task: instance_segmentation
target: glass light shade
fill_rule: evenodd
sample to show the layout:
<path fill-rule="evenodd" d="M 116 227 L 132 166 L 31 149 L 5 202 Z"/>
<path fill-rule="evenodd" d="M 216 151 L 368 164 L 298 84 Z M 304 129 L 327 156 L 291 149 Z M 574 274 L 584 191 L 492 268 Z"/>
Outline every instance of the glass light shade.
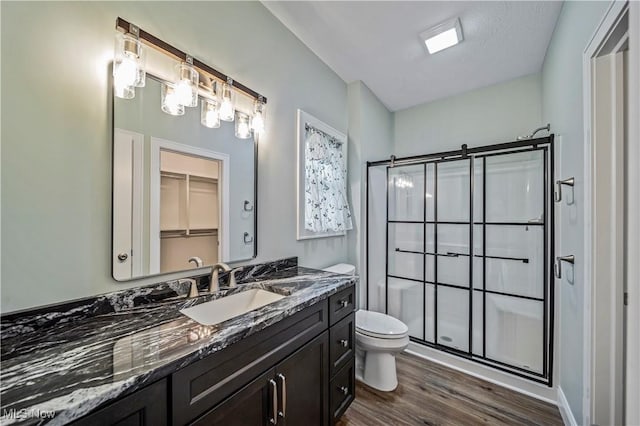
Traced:
<path fill-rule="evenodd" d="M 130 99 L 135 96 L 135 90 L 130 88 L 137 87 L 143 87 L 146 79 L 145 62 L 145 52 L 139 40 L 128 34 L 122 34 L 118 33 L 116 37 L 115 52 L 113 66 L 114 90 L 115 96 Z"/>
<path fill-rule="evenodd" d="M 189 107 L 196 107 L 198 104 L 198 95 L 199 73 L 193 66 L 187 63 L 182 63 L 177 66 L 179 78 L 175 89 L 180 104 Z"/>
<path fill-rule="evenodd" d="M 251 126 L 250 119 L 249 115 L 241 112 L 236 112 L 235 123 L 235 136 L 241 139 L 247 139 L 251 137 Z"/>
<path fill-rule="evenodd" d="M 211 99 L 205 99 L 202 101 L 201 114 L 201 124 L 209 128 L 220 128 L 220 122 L 219 105 L 217 100 Z"/>
<path fill-rule="evenodd" d="M 265 104 L 259 99 L 254 102 L 254 109 L 253 116 L 251 121 L 251 125 L 253 130 L 255 134 L 260 134 L 264 133 L 265 127 Z"/>
<path fill-rule="evenodd" d="M 226 121 L 234 121 L 235 113 L 234 99 L 234 95 L 233 91 L 231 87 L 228 83 L 224 83 L 222 87 L 220 110 L 220 119 Z"/>
<path fill-rule="evenodd" d="M 135 85 L 137 87 L 145 87 L 146 81 L 146 49 L 140 46 L 137 63 L 138 67 Z"/>
<path fill-rule="evenodd" d="M 114 95 L 119 98 L 124 99 L 133 99 L 135 96 L 135 87 L 133 86 L 119 86 L 115 84 L 114 85 Z"/>
<path fill-rule="evenodd" d="M 175 88 L 170 86 L 166 84 L 161 84 L 161 107 L 162 111 L 168 114 L 176 116 L 184 115 L 185 111 L 184 105 L 180 104 Z"/>

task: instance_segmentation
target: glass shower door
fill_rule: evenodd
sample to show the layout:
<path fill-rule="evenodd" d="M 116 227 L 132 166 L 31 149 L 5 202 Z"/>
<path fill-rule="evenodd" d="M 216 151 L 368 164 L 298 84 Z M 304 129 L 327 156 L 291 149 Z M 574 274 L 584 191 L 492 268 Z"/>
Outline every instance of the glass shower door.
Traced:
<path fill-rule="evenodd" d="M 424 263 L 425 239 L 424 235 L 425 165 L 416 166 L 400 166 L 387 169 L 388 199 L 387 248 L 387 285 L 385 289 L 386 310 L 388 314 L 401 320 L 408 326 L 410 336 L 420 339 L 424 339 L 424 278 L 425 272 Z"/>
<path fill-rule="evenodd" d="M 435 174 L 436 198 L 434 209 L 433 239 L 436 250 L 431 257 L 435 263 L 435 280 L 434 284 L 435 300 L 435 344 L 464 352 L 470 352 L 470 303 L 471 299 L 470 284 L 471 259 L 470 255 L 471 231 L 471 159 L 441 161 L 434 164 Z"/>
<path fill-rule="evenodd" d="M 367 295 L 367 308 L 394 316 L 407 324 L 412 341 L 541 383 L 550 384 L 553 361 L 553 295 L 551 263 L 553 256 L 553 199 L 552 189 L 553 137 L 547 142 L 517 142 L 467 150 L 447 156 L 427 155 L 422 158 L 384 161 L 368 166 Z"/>
<path fill-rule="evenodd" d="M 474 245 L 476 254 L 482 258 L 482 274 L 476 273 L 475 296 L 482 298 L 482 303 L 474 303 L 474 308 L 481 312 L 484 340 L 481 353 L 486 359 L 540 374 L 544 373 L 546 358 L 546 303 L 547 295 L 545 253 L 546 240 L 545 153 L 542 149 L 524 152 L 490 155 L 477 160 L 482 169 L 482 182 L 478 187 L 484 194 L 480 210 L 481 234 L 479 238 L 482 243 Z"/>

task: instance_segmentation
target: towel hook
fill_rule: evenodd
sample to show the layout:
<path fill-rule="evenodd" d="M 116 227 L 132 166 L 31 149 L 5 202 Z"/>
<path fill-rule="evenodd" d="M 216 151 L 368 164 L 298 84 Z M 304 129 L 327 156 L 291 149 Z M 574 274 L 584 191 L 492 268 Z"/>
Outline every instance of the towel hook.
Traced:
<path fill-rule="evenodd" d="M 570 265 L 574 265 L 575 261 L 575 259 L 574 255 L 568 255 L 566 256 L 560 256 L 556 257 L 556 262 L 554 265 L 554 271 L 556 278 L 561 279 L 562 277 L 562 268 L 561 266 L 562 262 L 566 262 L 572 264 Z"/>
<path fill-rule="evenodd" d="M 573 199 L 573 190 L 575 183 L 575 178 L 571 177 L 563 180 L 558 180 L 556 181 L 556 185 L 557 189 L 555 193 L 554 198 L 556 202 L 560 202 L 562 199 L 562 185 L 565 185 L 570 187 L 572 191 L 572 201 Z M 570 204 L 569 201 L 568 204 Z"/>
<path fill-rule="evenodd" d="M 249 244 L 253 243 L 254 240 L 248 232 L 244 232 L 243 237 L 243 241 L 245 244 Z"/>

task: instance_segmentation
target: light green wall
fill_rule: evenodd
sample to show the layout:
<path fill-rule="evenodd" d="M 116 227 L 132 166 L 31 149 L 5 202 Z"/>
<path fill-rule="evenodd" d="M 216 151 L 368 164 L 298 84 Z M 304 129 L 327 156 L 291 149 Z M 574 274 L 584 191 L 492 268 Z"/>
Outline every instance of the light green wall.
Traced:
<path fill-rule="evenodd" d="M 108 71 L 113 52 L 116 16 L 122 17 L 265 94 L 269 100 L 267 114 L 267 135 L 259 145 L 259 261 L 298 254 L 302 264 L 318 268 L 347 258 L 347 237 L 296 242 L 295 170 L 296 166 L 295 112 L 299 107 L 338 129 L 347 130 L 347 85 L 258 2 L 1 2 L 2 65 L 1 199 L 2 281 L 1 307 L 3 312 L 97 294 L 152 282 L 148 280 L 118 283 L 111 278 L 111 110 Z"/>
<path fill-rule="evenodd" d="M 409 108 L 395 113 L 394 152 L 397 157 L 432 153 L 460 148 L 463 143 L 471 147 L 513 141 L 517 136 L 530 134 L 532 130 L 542 125 L 541 104 L 541 74 L 531 75 Z"/>
<path fill-rule="evenodd" d="M 569 285 L 566 281 L 558 282 L 559 302 L 558 368 L 560 373 L 559 384 L 566 397 L 574 417 L 580 425 L 583 420 L 583 358 L 585 349 L 583 340 L 584 292 L 586 286 L 584 282 L 582 256 L 584 241 L 584 188 L 584 156 L 582 55 L 589 41 L 608 8 L 609 2 L 565 2 L 560 15 L 546 56 L 542 74 L 543 118 L 552 123 L 552 128 L 557 137 L 556 154 L 556 174 L 558 178 L 575 177 L 576 181 L 574 189 L 575 203 L 569 206 L 564 203 L 559 207 L 556 228 L 556 249 L 559 254 L 576 254 L 574 285 Z"/>
<path fill-rule="evenodd" d="M 364 83 L 359 81 L 348 84 L 349 126 L 348 134 L 349 142 L 349 186 L 354 220 L 354 231 L 349 233 L 349 253 L 348 262 L 356 266 L 362 282 L 366 282 L 363 256 L 365 251 L 364 246 L 366 235 L 365 231 L 366 197 L 365 189 L 366 181 L 366 162 L 387 158 L 392 153 L 393 137 L 393 116 Z M 362 307 L 364 286 L 360 286 L 360 302 Z"/>

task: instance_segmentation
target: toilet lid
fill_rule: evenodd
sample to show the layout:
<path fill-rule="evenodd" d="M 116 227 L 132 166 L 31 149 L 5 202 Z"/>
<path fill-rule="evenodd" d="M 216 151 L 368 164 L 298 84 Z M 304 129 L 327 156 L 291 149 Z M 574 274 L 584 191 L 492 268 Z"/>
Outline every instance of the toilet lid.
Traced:
<path fill-rule="evenodd" d="M 408 332 L 408 327 L 401 321 L 388 315 L 376 312 L 361 310 L 356 311 L 356 329 L 360 333 L 374 337 L 390 339 L 393 338 L 401 338 L 406 336 Z"/>

